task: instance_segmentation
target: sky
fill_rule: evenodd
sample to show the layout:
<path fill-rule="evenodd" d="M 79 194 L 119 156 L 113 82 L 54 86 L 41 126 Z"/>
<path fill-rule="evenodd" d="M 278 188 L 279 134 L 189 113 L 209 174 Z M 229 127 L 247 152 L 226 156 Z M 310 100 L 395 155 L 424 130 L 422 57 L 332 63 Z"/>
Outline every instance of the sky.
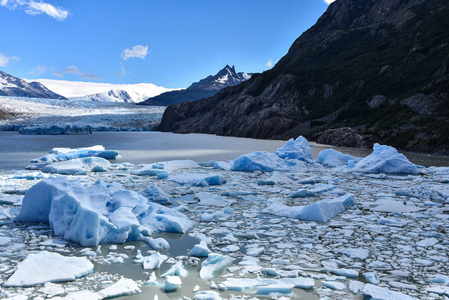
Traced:
<path fill-rule="evenodd" d="M 293 42 L 306 30 L 312 26 L 325 11 L 332 0 L 229 0 L 225 1 L 203 0 L 132 0 L 128 1 L 108 0 L 42 0 L 0 0 L 0 70 L 20 78 L 37 79 L 51 79 L 128 84 L 137 83 L 151 83 L 169 88 L 184 88 L 206 76 L 215 74 L 226 65 L 235 65 L 237 72 L 262 72 L 269 69 L 286 54 Z"/>

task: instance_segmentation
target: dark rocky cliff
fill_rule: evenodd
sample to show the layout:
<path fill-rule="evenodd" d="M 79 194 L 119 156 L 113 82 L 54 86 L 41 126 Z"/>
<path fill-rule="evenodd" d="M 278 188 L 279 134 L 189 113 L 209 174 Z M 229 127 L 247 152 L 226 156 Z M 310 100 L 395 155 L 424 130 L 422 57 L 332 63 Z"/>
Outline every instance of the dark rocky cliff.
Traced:
<path fill-rule="evenodd" d="M 449 3 L 445 0 L 336 0 L 313 27 L 300 36 L 274 68 L 261 74 L 256 74 L 248 81 L 237 86 L 224 89 L 211 98 L 169 106 L 165 112 L 159 129 L 163 131 L 213 133 L 213 134 L 260 138 L 283 139 L 303 135 L 315 141 L 327 130 L 346 127 L 354 129 L 362 136 L 366 135 L 378 142 L 386 143 L 402 149 L 443 153 L 449 146 L 449 81 L 447 67 L 449 60 Z"/>

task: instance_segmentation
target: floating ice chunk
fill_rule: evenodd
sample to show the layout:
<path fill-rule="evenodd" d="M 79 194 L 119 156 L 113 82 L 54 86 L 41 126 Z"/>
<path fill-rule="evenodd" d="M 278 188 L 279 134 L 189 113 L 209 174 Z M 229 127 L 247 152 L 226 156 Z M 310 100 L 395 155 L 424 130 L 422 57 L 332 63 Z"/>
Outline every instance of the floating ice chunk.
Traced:
<path fill-rule="evenodd" d="M 194 300 L 222 300 L 222 299 L 218 293 L 214 291 L 198 291 L 200 292 L 196 292 L 194 296 Z"/>
<path fill-rule="evenodd" d="M 101 243 L 121 243 L 132 240 L 140 240 L 145 241 L 157 249 L 166 248 L 167 242 L 162 239 L 149 239 L 150 234 L 161 232 L 173 232 L 184 233 L 195 225 L 183 214 L 155 203 L 150 203 L 142 196 L 135 192 L 119 189 L 114 186 L 108 187 L 100 180 L 90 187 L 86 188 L 77 182 L 68 182 L 66 178 L 60 177 L 42 181 L 33 186 L 25 195 L 20 213 L 16 216 L 15 221 L 34 222 L 49 222 L 51 228 L 57 236 L 62 236 L 67 240 L 71 240 L 79 243 L 84 246 L 95 246 Z"/>
<path fill-rule="evenodd" d="M 52 299 L 74 300 L 99 300 L 103 299 L 103 297 L 97 293 L 90 291 L 86 290 L 82 290 L 82 291 L 69 292 L 64 298 L 60 298 L 58 299 L 58 297 Z"/>
<path fill-rule="evenodd" d="M 256 287 L 263 286 L 279 284 L 293 284 L 297 288 L 308 289 L 312 289 L 315 285 L 315 281 L 311 278 L 301 277 L 296 278 L 271 279 L 264 279 L 260 278 L 256 279 L 246 278 L 228 278 L 222 283 L 226 288 L 227 290 L 234 291 L 242 291 L 252 289 Z"/>
<path fill-rule="evenodd" d="M 449 285 L 449 276 L 443 275 L 435 275 L 435 277 L 434 278 L 429 280 L 429 282 L 438 283 L 445 285 Z"/>
<path fill-rule="evenodd" d="M 83 257 L 66 257 L 59 254 L 45 251 L 34 254 L 29 254 L 26 259 L 18 264 L 16 270 L 13 274 L 3 285 L 4 287 L 32 286 L 45 283 L 46 282 L 59 282 L 75 280 L 75 279 L 92 273 L 94 266 L 90 261 Z"/>
<path fill-rule="evenodd" d="M 381 225 L 385 225 L 395 227 L 405 227 L 408 223 L 409 225 L 410 221 L 404 220 L 395 219 L 389 218 L 380 218 L 377 223 Z"/>
<path fill-rule="evenodd" d="M 120 158 L 119 152 L 114 150 L 106 150 L 102 145 L 96 145 L 96 146 L 81 148 L 72 149 L 70 148 L 53 148 L 50 153 L 44 156 L 32 160 L 29 162 L 38 163 L 48 163 L 68 160 L 86 157 L 101 157 L 107 159 L 116 159 Z"/>
<path fill-rule="evenodd" d="M 399 201 L 391 199 L 381 199 L 374 202 L 372 202 L 362 203 L 366 207 L 373 211 L 382 212 L 387 212 L 394 213 L 392 212 L 403 213 L 415 212 L 417 211 L 424 210 L 424 208 L 415 206 L 407 205 L 404 204 L 403 201 Z"/>
<path fill-rule="evenodd" d="M 162 273 L 161 277 L 175 276 L 186 277 L 188 273 L 186 269 L 182 266 L 182 262 L 180 261 L 179 261 L 176 263 L 168 270 L 163 274 Z"/>
<path fill-rule="evenodd" d="M 163 205 L 168 205 L 172 204 L 172 202 L 169 195 L 166 193 L 161 189 L 154 185 L 152 185 L 140 191 L 139 190 L 139 194 L 145 197 L 148 201 L 156 203 Z"/>
<path fill-rule="evenodd" d="M 212 254 L 209 254 L 208 258 L 202 262 L 202 266 L 200 272 L 200 278 L 205 279 L 213 279 L 217 277 L 222 273 L 224 269 L 230 265 L 234 260 L 235 259 L 231 257 L 226 255 L 226 256 L 214 253 L 210 253 Z"/>
<path fill-rule="evenodd" d="M 443 185 L 421 184 L 423 185 L 414 186 L 410 188 L 402 188 L 396 191 L 396 194 L 406 196 L 429 200 L 441 203 L 449 200 L 449 187 Z"/>
<path fill-rule="evenodd" d="M 141 164 L 136 167 L 131 173 L 135 175 L 146 176 L 156 176 L 160 171 L 164 171 L 170 173 L 177 170 L 185 169 L 200 168 L 199 164 L 191 160 L 171 160 L 173 161 L 168 161 L 151 164 Z"/>
<path fill-rule="evenodd" d="M 325 193 L 331 191 L 335 190 L 337 187 L 333 185 L 329 184 L 317 184 L 313 189 L 309 190 L 305 189 L 301 189 L 294 193 L 288 196 L 288 197 L 292 198 L 299 197 L 312 197 L 316 195 Z"/>
<path fill-rule="evenodd" d="M 144 285 L 149 286 L 158 286 L 157 278 L 155 272 L 152 272 L 150 275 L 149 279 L 144 283 Z"/>
<path fill-rule="evenodd" d="M 41 294 L 42 293 L 46 294 L 47 297 L 52 297 L 60 295 L 65 293 L 65 289 L 60 285 L 55 284 L 50 282 L 46 282 L 43 287 L 38 290 Z"/>
<path fill-rule="evenodd" d="M 373 153 L 359 161 L 351 170 L 351 171 L 363 173 L 370 173 L 374 174 L 378 173 L 391 174 L 411 174 L 418 175 L 422 172 L 402 154 L 398 153 L 396 149 L 390 146 L 380 145 L 376 143 L 373 148 Z"/>
<path fill-rule="evenodd" d="M 423 248 L 432 247 L 438 243 L 440 241 L 436 238 L 432 238 L 434 237 L 430 238 L 427 238 L 418 242 L 416 245 L 420 247 L 425 247 Z"/>
<path fill-rule="evenodd" d="M 380 287 L 370 284 L 365 284 L 363 290 L 362 289 L 362 294 L 366 296 L 370 296 L 372 300 L 389 300 L 393 299 L 398 300 L 417 300 L 417 299 L 399 292 L 391 291 L 385 288 Z"/>
<path fill-rule="evenodd" d="M 189 173 L 187 174 L 183 174 L 175 175 L 168 177 L 168 180 L 173 181 L 181 185 L 185 185 L 198 186 L 207 187 L 211 185 L 221 185 L 226 183 L 226 179 L 222 175 L 216 174 L 199 174 Z"/>
<path fill-rule="evenodd" d="M 199 198 L 200 202 L 198 203 L 199 205 L 210 206 L 225 207 L 230 205 L 236 201 L 231 200 L 227 200 L 222 197 L 221 196 L 205 192 L 201 192 L 194 195 Z"/>
<path fill-rule="evenodd" d="M 333 149 L 327 149 L 323 150 L 318 154 L 316 162 L 322 164 L 327 167 L 333 167 L 349 165 L 348 164 L 349 161 L 357 162 L 361 160 L 362 158 L 355 157 L 347 154 L 344 154 Z"/>
<path fill-rule="evenodd" d="M 229 171 L 231 168 L 233 164 L 233 161 L 224 162 L 222 161 L 217 161 L 219 162 L 214 162 L 213 169 L 222 170 L 224 170 Z"/>
<path fill-rule="evenodd" d="M 353 259 L 366 260 L 369 256 L 369 249 L 361 248 L 349 248 L 345 249 L 341 249 L 337 250 L 337 251 L 346 255 Z"/>
<path fill-rule="evenodd" d="M 281 284 L 273 284 L 265 286 L 259 286 L 257 289 L 256 295 L 266 295 L 277 294 L 275 295 L 282 294 L 291 294 L 294 287 L 294 285 L 285 283 L 284 284 L 280 283 Z"/>
<path fill-rule="evenodd" d="M 165 280 L 163 288 L 165 292 L 171 292 L 175 291 L 181 286 L 182 282 L 180 277 L 178 276 L 170 276 Z"/>
<path fill-rule="evenodd" d="M 240 250 L 240 247 L 235 245 L 229 245 L 227 246 L 226 246 L 220 249 L 221 251 L 226 252 L 235 252 Z"/>
<path fill-rule="evenodd" d="M 157 252 L 152 255 L 147 257 L 143 257 L 143 262 L 142 260 L 143 268 L 146 269 L 159 269 L 163 262 L 164 263 L 168 258 L 168 256 L 161 254 L 158 252 Z"/>
<path fill-rule="evenodd" d="M 98 294 L 102 296 L 104 298 L 110 298 L 124 296 L 132 295 L 137 294 L 142 292 L 137 284 L 134 280 L 125 278 L 122 278 L 117 282 L 106 288 L 99 291 Z"/>
<path fill-rule="evenodd" d="M 85 157 L 87 158 L 72 159 L 72 160 L 56 162 L 46 166 L 42 170 L 42 172 L 55 174 L 68 175 L 84 175 L 88 172 L 103 172 L 107 171 L 111 164 L 106 159 L 98 157 Z"/>
<path fill-rule="evenodd" d="M 349 277 L 353 277 L 357 278 L 359 276 L 359 272 L 355 270 L 349 269 L 333 269 L 332 268 L 331 273 L 341 276 Z"/>
<path fill-rule="evenodd" d="M 380 280 L 377 274 L 378 273 L 372 272 L 367 272 L 362 274 L 364 275 L 364 276 L 367 281 L 372 284 L 377 285 L 380 283 Z"/>
<path fill-rule="evenodd" d="M 200 241 L 200 243 L 195 245 L 189 252 L 188 255 L 199 257 L 207 257 L 211 252 L 208 247 L 206 242 L 204 241 Z"/>
<path fill-rule="evenodd" d="M 349 281 L 348 286 L 348 290 L 354 294 L 357 294 L 361 292 L 365 284 L 359 281 Z"/>
<path fill-rule="evenodd" d="M 354 196 L 350 194 L 347 194 L 338 198 L 330 200 L 322 200 L 306 206 L 288 206 L 282 203 L 283 199 L 271 199 L 268 203 L 267 207 L 263 210 L 263 212 L 275 215 L 309 221 L 323 222 L 323 223 L 328 221 L 340 213 L 344 212 L 347 208 L 355 205 L 354 200 Z"/>
<path fill-rule="evenodd" d="M 274 153 L 283 159 L 287 158 L 292 159 L 302 160 L 309 163 L 312 163 L 314 159 L 313 158 L 311 149 L 307 140 L 304 137 L 300 136 L 296 140 L 292 139 L 288 141 L 280 148 L 276 151 Z"/>
<path fill-rule="evenodd" d="M 305 171 L 308 169 L 304 162 L 297 160 L 293 160 L 283 159 L 276 155 L 277 154 L 261 151 L 246 154 L 241 156 L 234 161 L 231 171 L 255 172 L 256 171 L 266 172 L 281 171 L 285 172 L 288 171 L 300 172 Z"/>
<path fill-rule="evenodd" d="M 322 286 L 324 286 L 334 290 L 342 290 L 346 288 L 346 286 L 345 284 L 341 282 L 331 281 L 322 281 Z"/>
<path fill-rule="evenodd" d="M 219 221 L 226 220 L 231 217 L 234 216 L 234 211 L 231 207 L 227 207 L 222 210 L 212 213 L 205 213 L 200 216 L 200 218 L 202 221 L 209 222 L 214 222 Z"/>

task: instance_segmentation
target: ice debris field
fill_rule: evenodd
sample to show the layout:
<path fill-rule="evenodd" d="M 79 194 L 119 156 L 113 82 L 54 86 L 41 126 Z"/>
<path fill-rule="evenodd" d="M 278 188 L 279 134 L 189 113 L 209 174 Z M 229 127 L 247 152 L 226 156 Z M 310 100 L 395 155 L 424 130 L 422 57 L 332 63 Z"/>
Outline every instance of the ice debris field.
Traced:
<path fill-rule="evenodd" d="M 301 137 L 289 141 L 275 152 L 252 152 L 229 162 L 215 161 L 200 163 L 189 160 L 180 160 L 138 165 L 117 162 L 120 153 L 97 146 L 76 149 L 56 148 L 43 157 L 32 158 L 27 170 L 0 170 L 0 298 L 11 299 L 100 299 L 127 296 L 138 299 L 412 299 L 449 299 L 449 232 L 449 167 L 424 167 L 415 165 L 392 147 L 375 144 L 372 154 L 364 158 L 353 157 L 330 149 L 322 150 L 315 161 L 306 138 Z"/>

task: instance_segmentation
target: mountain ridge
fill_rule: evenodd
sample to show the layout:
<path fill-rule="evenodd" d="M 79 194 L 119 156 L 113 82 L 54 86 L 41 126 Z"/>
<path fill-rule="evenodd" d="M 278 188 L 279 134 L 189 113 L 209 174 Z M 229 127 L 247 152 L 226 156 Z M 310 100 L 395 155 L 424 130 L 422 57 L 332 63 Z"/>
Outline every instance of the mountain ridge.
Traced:
<path fill-rule="evenodd" d="M 63 100 L 67 100 L 67 98 L 54 92 L 50 90 L 42 84 L 38 82 L 34 81 L 29 83 L 22 79 L 13 76 L 0 70 L 0 96 L 20 97 L 41 98 L 56 99 Z"/>
<path fill-rule="evenodd" d="M 444 28 L 449 28 L 449 4 L 441 0 L 385 0 L 373 1 L 351 0 L 337 0 L 331 4 L 315 25 L 305 32 L 293 43 L 288 52 L 272 69 L 261 74 L 256 74 L 248 81 L 236 86 L 224 89 L 211 98 L 170 106 L 165 111 L 159 130 L 179 132 L 196 132 L 258 138 L 285 139 L 302 135 L 316 141 L 328 129 L 352 128 L 362 135 L 371 135 L 376 141 L 389 144 L 402 149 L 431 152 L 446 151 L 449 147 L 449 102 L 448 98 L 449 82 L 447 67 L 449 60 L 449 32 Z"/>
<path fill-rule="evenodd" d="M 188 101 L 195 101 L 204 98 L 210 97 L 216 94 L 220 90 L 226 87 L 233 86 L 245 81 L 252 77 L 252 73 L 236 72 L 234 66 L 227 65 L 215 75 L 210 75 L 205 78 L 193 83 L 187 88 L 183 90 L 173 91 L 167 92 L 151 98 L 150 98 L 138 104 L 141 105 L 152 105 L 165 106 Z"/>

